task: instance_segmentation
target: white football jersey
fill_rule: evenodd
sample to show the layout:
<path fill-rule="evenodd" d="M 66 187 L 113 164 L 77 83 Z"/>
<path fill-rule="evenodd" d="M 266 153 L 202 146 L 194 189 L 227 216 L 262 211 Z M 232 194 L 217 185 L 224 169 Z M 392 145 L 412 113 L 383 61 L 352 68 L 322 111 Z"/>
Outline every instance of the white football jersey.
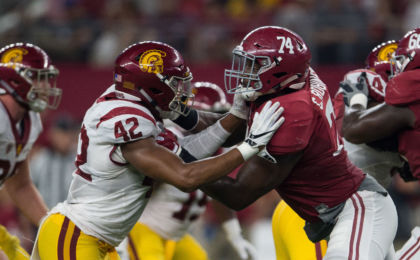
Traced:
<path fill-rule="evenodd" d="M 198 190 L 190 193 L 186 193 L 169 184 L 161 183 L 154 191 L 139 221 L 140 222 L 146 225 L 157 233 L 163 238 L 177 241 L 184 236 L 193 222 L 205 211 L 208 198 L 202 191 Z"/>
<path fill-rule="evenodd" d="M 395 167 L 401 167 L 403 163 L 398 152 L 391 152 L 379 151 L 365 144 L 355 144 L 348 142 L 343 138 L 344 142 L 344 147 L 348 154 L 349 160 L 364 172 L 369 174 L 375 178 L 380 184 L 386 187 L 391 183 L 391 169 Z M 367 79 L 369 85 L 374 87 L 370 88 L 383 98 L 385 94 L 386 82 L 377 73 L 364 69 L 350 71 L 343 77 L 356 85 L 358 78 L 362 72 L 366 72 Z M 346 106 L 345 110 L 349 109 Z"/>
<path fill-rule="evenodd" d="M 42 124 L 39 113 L 28 111 L 23 120 L 18 123 L 14 122 L 9 113 L 1 101 L 0 103 L 0 176 L 0 185 L 4 184 L 4 181 L 12 175 L 16 166 L 16 163 L 24 161 L 27 157 L 33 145 L 42 131 Z"/>
<path fill-rule="evenodd" d="M 77 168 L 73 174 L 73 178 L 67 200 L 57 205 L 51 212 L 59 212 L 67 216 L 85 233 L 97 237 L 110 244 L 116 246 L 124 239 L 139 218 L 147 202 L 151 192 L 152 180 L 131 167 L 122 155 L 120 144 L 146 138 L 151 136 L 156 137 L 159 132 L 156 122 L 150 111 L 140 104 L 137 97 L 116 90 L 112 85 L 88 110 L 85 115 L 79 139 L 76 161 Z"/>
<path fill-rule="evenodd" d="M 370 89 L 378 95 L 382 97 L 384 97 L 387 83 L 383 80 L 381 76 L 375 72 L 372 71 L 367 69 L 358 69 L 349 72 L 344 76 L 344 80 L 347 80 L 355 84 L 358 82 L 358 79 L 362 72 L 366 72 L 366 78 L 370 87 Z"/>

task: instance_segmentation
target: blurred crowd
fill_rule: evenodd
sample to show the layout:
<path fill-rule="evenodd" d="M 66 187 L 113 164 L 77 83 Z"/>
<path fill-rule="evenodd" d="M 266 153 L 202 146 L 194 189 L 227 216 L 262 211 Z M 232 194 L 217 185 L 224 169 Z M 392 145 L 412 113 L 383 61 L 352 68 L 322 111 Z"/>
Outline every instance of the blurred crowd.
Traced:
<path fill-rule="evenodd" d="M 420 1 L 412 0 L 170 0 L 20 0 L 0 0 L 0 46 L 19 41 L 30 42 L 42 46 L 56 63 L 83 63 L 98 67 L 110 67 L 119 53 L 131 43 L 146 40 L 157 40 L 168 43 L 180 51 L 189 63 L 225 62 L 230 60 L 233 47 L 252 29 L 264 25 L 279 25 L 293 30 L 303 37 L 312 50 L 312 65 L 361 64 L 374 46 L 387 40 L 401 38 L 403 33 L 418 26 L 420 22 Z M 50 207 L 65 199 L 75 152 L 75 140 L 79 125 L 77 120 L 61 115 L 53 123 L 48 136 L 48 146 L 37 150 L 32 158 L 32 172 L 34 180 Z M 410 236 L 409 232 L 414 225 L 420 225 L 420 189 L 418 183 L 405 184 L 396 176 L 396 181 L 390 189 L 395 203 L 399 208 L 402 218 L 397 239 L 404 241 Z M 258 243 L 268 233 L 258 234 L 263 229 L 270 233 L 271 225 L 264 225 L 270 222 L 271 213 L 280 198 L 271 194 L 264 199 L 257 202 L 252 209 L 244 212 L 241 219 L 254 243 Z M 3 193 L 0 197 L 0 207 L 3 213 L 0 223 L 14 228 L 29 250 L 34 232 L 11 205 Z M 196 233 L 211 250 L 215 260 L 226 244 L 217 236 L 213 216 L 209 214 Z M 57 171 L 67 175 L 56 180 Z M 262 252 L 267 252 L 266 245 L 258 245 Z M 215 251 L 217 241 L 220 245 L 219 251 Z M 260 225 L 254 231 L 251 224 Z M 55 170 L 66 167 L 67 171 Z"/>
<path fill-rule="evenodd" d="M 310 46 L 313 56 L 313 64 L 325 64 L 360 63 L 373 46 L 390 39 L 400 39 L 403 33 L 419 24 L 420 14 L 420 2 L 415 0 L 222 0 L 153 0 L 2 0 L 0 7 L 0 45 L 18 41 L 32 42 L 44 48 L 55 61 L 85 62 L 98 66 L 110 66 L 117 55 L 129 44 L 143 40 L 157 40 L 169 43 L 181 52 L 187 60 L 194 63 L 229 60 L 233 45 L 238 43 L 247 32 L 259 26 L 272 24 L 287 27 L 301 35 Z"/>

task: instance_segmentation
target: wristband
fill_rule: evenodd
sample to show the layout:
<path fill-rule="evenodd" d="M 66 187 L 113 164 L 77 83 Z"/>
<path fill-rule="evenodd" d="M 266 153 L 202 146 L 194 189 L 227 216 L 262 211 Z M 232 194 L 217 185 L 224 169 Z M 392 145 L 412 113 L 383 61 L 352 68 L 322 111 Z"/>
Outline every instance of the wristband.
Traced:
<path fill-rule="evenodd" d="M 177 119 L 173 121 L 175 123 L 184 129 L 188 131 L 189 131 L 195 128 L 196 125 L 198 124 L 199 120 L 198 112 L 197 111 L 193 109 L 188 108 L 186 109 L 190 110 L 187 116 L 184 116 L 180 115 Z"/>
<path fill-rule="evenodd" d="M 366 109 L 368 101 L 368 99 L 366 95 L 362 93 L 356 93 L 351 99 L 349 105 L 351 108 L 354 105 L 359 105 L 363 106 L 364 109 Z"/>
<path fill-rule="evenodd" d="M 241 153 L 241 154 L 244 160 L 245 161 L 246 161 L 253 156 L 259 152 L 259 150 L 257 147 L 253 147 L 247 143 L 245 142 L 244 142 L 235 148 Z"/>
<path fill-rule="evenodd" d="M 222 228 L 229 238 L 233 239 L 236 237 L 241 236 L 241 228 L 239 222 L 237 218 L 232 218 L 228 220 L 227 220 L 222 223 Z"/>

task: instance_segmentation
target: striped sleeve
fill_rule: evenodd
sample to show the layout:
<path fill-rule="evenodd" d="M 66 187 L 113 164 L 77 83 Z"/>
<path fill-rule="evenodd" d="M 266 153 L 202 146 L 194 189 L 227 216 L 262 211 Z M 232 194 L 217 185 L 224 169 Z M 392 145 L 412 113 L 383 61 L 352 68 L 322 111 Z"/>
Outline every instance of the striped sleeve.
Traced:
<path fill-rule="evenodd" d="M 101 113 L 93 120 L 94 124 L 90 126 L 92 130 L 96 132 L 96 136 L 100 142 L 107 143 L 124 143 L 146 138 L 151 136 L 155 137 L 158 133 L 156 121 L 149 111 L 140 106 L 133 106 L 121 104 L 118 106 L 112 107 Z"/>

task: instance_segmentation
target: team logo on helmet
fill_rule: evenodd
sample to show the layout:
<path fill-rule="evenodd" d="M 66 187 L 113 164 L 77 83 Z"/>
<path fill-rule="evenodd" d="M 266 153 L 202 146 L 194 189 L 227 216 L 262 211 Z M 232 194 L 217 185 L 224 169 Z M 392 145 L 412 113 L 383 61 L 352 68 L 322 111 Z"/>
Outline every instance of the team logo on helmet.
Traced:
<path fill-rule="evenodd" d="M 23 56 L 27 54 L 29 52 L 25 49 L 21 48 L 12 48 L 4 53 L 1 58 L 1 63 L 22 63 L 23 57 Z"/>
<path fill-rule="evenodd" d="M 162 73 L 163 71 L 163 59 L 166 55 L 166 53 L 160 50 L 153 49 L 145 52 L 140 56 L 139 63 L 140 68 L 143 72 L 152 73 Z"/>
<path fill-rule="evenodd" d="M 391 59 L 392 55 L 395 51 L 397 49 L 398 45 L 397 43 L 394 43 L 387 45 L 382 48 L 378 53 L 378 61 L 388 61 Z"/>

